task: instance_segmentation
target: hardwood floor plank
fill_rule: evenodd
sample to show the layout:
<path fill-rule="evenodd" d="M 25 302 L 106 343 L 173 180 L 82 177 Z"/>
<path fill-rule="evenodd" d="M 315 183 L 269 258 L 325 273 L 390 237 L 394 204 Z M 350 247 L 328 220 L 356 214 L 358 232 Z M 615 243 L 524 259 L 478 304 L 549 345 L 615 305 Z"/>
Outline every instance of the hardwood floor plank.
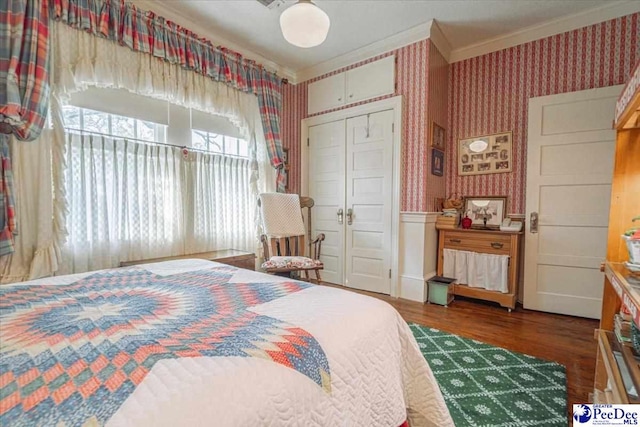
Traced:
<path fill-rule="evenodd" d="M 594 331 L 598 326 L 598 321 L 594 320 L 527 310 L 519 306 L 510 313 L 496 304 L 475 300 L 470 300 L 459 297 L 447 308 L 433 304 L 424 304 L 373 293 L 353 290 L 344 287 L 334 286 L 368 295 L 386 301 L 396 309 L 406 321 L 428 326 L 510 350 L 527 354 L 543 359 L 554 361 L 566 366 L 567 377 L 568 408 L 570 412 L 572 404 L 588 402 L 589 395 L 593 390 L 597 343 L 594 338 Z"/>

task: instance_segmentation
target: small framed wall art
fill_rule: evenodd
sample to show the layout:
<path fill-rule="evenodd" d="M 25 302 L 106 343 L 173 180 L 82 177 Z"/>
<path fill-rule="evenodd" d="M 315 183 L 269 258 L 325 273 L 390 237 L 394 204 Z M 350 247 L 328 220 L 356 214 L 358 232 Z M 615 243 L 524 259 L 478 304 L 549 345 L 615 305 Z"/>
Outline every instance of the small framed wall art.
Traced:
<path fill-rule="evenodd" d="M 445 129 L 434 122 L 431 122 L 431 146 L 440 150 L 445 151 Z"/>
<path fill-rule="evenodd" d="M 458 175 L 475 175 L 512 172 L 512 131 L 502 133 L 473 137 L 458 140 Z"/>
<path fill-rule="evenodd" d="M 444 168 L 444 152 L 440 150 L 434 148 L 430 151 L 432 151 L 431 162 L 431 174 L 438 176 L 443 176 Z"/>

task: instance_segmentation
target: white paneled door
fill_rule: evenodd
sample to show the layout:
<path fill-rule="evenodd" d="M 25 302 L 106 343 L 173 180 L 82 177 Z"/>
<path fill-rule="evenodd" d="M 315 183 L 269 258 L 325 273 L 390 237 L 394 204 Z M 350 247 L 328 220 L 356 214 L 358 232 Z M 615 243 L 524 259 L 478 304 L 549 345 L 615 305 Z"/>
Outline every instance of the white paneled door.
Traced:
<path fill-rule="evenodd" d="M 346 123 L 347 136 L 346 175 L 346 224 L 346 285 L 354 288 L 388 294 L 390 293 L 392 196 L 393 148 L 393 110 L 387 110 L 382 112 L 348 119 Z"/>
<path fill-rule="evenodd" d="M 311 160 L 309 164 L 309 192 L 315 203 L 312 214 L 312 239 L 320 233 L 325 233 L 325 240 L 322 245 L 321 258 L 324 264 L 324 269 L 321 274 L 324 281 L 337 284 L 342 284 L 344 279 L 344 259 L 345 183 L 345 121 L 342 120 L 309 127 L 309 156 Z"/>
<path fill-rule="evenodd" d="M 525 241 L 524 308 L 599 319 L 604 275 L 598 270 L 606 255 L 607 231 L 616 134 L 612 129 L 615 103 L 623 87 L 618 86 L 529 99 L 526 202 L 527 227 Z"/>
<path fill-rule="evenodd" d="M 309 127 L 309 194 L 315 201 L 313 212 L 313 235 L 325 232 L 326 238 L 322 248 L 322 260 L 325 266 L 322 276 L 325 281 L 365 290 L 389 294 L 390 289 L 393 177 L 393 110 L 389 110 Z"/>

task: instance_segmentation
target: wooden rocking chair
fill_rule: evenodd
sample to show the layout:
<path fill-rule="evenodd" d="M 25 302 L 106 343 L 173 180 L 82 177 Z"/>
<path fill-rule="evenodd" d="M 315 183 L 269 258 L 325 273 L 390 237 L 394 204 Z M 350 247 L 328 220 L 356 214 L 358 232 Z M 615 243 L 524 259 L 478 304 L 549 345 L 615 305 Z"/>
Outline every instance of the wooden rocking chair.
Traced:
<path fill-rule="evenodd" d="M 298 272 L 305 280 L 310 281 L 309 271 L 314 271 L 316 282 L 320 284 L 321 278 L 320 271 L 324 268 L 320 258 L 322 242 L 326 236 L 322 233 L 318 234 L 315 239 L 311 241 L 311 209 L 314 204 L 313 198 L 301 197 L 294 204 L 294 195 L 285 194 L 277 195 L 271 194 L 267 195 L 263 194 L 259 201 L 265 234 L 261 236 L 265 261 L 261 266 L 267 273 L 277 274 Z M 308 225 L 307 230 L 308 239 L 306 239 L 302 208 L 307 208 Z M 273 212 L 273 206 L 279 199 L 289 207 L 276 206 L 277 214 Z M 308 241 L 308 258 L 305 254 L 307 248 L 304 241 Z M 279 216 L 274 221 L 274 214 Z M 272 212 L 264 212 L 270 209 Z M 266 202 L 263 197 L 267 197 Z"/>

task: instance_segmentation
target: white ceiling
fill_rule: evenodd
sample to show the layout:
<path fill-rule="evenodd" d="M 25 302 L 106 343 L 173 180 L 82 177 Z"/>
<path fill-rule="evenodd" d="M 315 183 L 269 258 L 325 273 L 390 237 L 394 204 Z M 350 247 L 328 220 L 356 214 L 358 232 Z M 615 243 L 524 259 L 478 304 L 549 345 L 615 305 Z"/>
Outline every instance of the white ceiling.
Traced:
<path fill-rule="evenodd" d="M 256 53 L 295 72 L 318 64 L 368 45 L 436 18 L 453 51 L 545 22 L 613 3 L 609 0 L 509 0 L 365 0 L 315 0 L 316 4 L 327 12 L 331 20 L 331 27 L 326 41 L 321 46 L 309 49 L 297 48 L 287 43 L 282 36 L 279 26 L 279 16 L 282 10 L 296 1 L 286 0 L 285 5 L 270 10 L 255 0 L 155 0 L 153 2 L 208 31 Z"/>

